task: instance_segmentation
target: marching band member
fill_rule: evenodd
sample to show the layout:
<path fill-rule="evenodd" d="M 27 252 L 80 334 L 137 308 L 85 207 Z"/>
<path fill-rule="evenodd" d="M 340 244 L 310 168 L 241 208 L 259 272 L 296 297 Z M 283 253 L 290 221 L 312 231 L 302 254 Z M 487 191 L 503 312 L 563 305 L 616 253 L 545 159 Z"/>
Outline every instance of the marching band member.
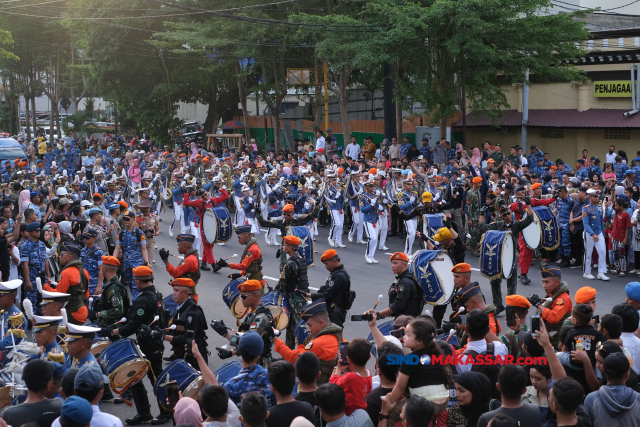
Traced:
<path fill-rule="evenodd" d="M 159 254 L 165 265 L 166 270 L 172 278 L 187 278 L 192 279 L 194 283 L 192 290 L 196 303 L 198 299 L 195 287 L 199 282 L 201 275 L 199 267 L 198 251 L 192 246 L 195 240 L 195 236 L 188 234 L 179 234 L 176 239 L 178 243 L 178 253 L 184 256 L 178 267 L 174 267 L 168 260 L 171 253 L 163 248 L 159 250 Z"/>
<path fill-rule="evenodd" d="M 69 293 L 53 292 L 43 290 L 41 291 L 42 297 L 41 308 L 44 316 L 53 317 L 61 317 L 58 322 L 57 341 L 58 344 L 64 353 L 67 360 L 64 365 L 69 367 L 71 362 L 68 356 L 68 352 L 65 340 L 67 332 L 64 321 L 63 321 L 61 309 L 67 304 L 67 300 L 70 295 Z"/>
<path fill-rule="evenodd" d="M 390 202 L 387 197 L 387 196 L 382 187 L 382 181 L 385 175 L 385 171 L 377 171 L 373 178 L 374 182 L 374 193 L 379 198 L 380 204 L 383 208 L 381 211 L 379 208 L 379 218 L 377 230 L 378 236 L 378 246 L 379 250 L 390 250 L 385 246 L 389 227 L 389 212 Z"/>
<path fill-rule="evenodd" d="M 398 205 L 402 212 L 407 215 L 411 214 L 417 206 L 418 194 L 413 188 L 414 180 L 409 177 L 403 181 L 403 189 L 397 194 Z M 405 242 L 405 246 L 404 253 L 410 256 L 412 247 L 415 239 L 415 235 L 417 228 L 417 218 L 413 218 L 404 221 L 407 234 Z"/>
<path fill-rule="evenodd" d="M 301 242 L 298 237 L 292 235 L 288 236 L 283 236 L 283 251 L 288 257 L 287 261 L 281 269 L 280 279 L 275 289 L 286 295 L 289 301 L 290 312 L 288 324 L 286 330 L 286 343 L 291 349 L 295 348 L 296 339 L 295 330 L 297 323 L 300 318 L 300 310 L 307 304 L 306 296 L 309 292 L 309 285 L 306 259 L 298 254 L 298 247 Z"/>
<path fill-rule="evenodd" d="M 32 323 L 34 334 L 34 340 L 39 349 L 38 353 L 29 355 L 30 360 L 39 359 L 48 360 L 65 365 L 65 356 L 56 339 L 58 330 L 58 323 L 62 320 L 62 316 L 57 316 L 51 317 L 34 315 L 32 318 Z"/>
<path fill-rule="evenodd" d="M 25 332 L 27 323 L 25 317 L 15 303 L 16 296 L 21 283 L 20 279 L 7 282 L 0 282 L 0 333 L 3 337 L 0 341 L 0 367 L 4 367 L 10 360 L 8 356 L 10 352 L 10 347 L 20 343 L 26 336 Z"/>
<path fill-rule="evenodd" d="M 326 191 L 325 200 L 327 203 L 331 218 L 331 226 L 328 240 L 330 247 L 346 247 L 342 243 L 342 239 L 344 219 L 343 205 L 344 197 L 341 191 L 337 185 L 338 181 L 338 177 L 336 173 L 327 171 L 326 177 L 328 182 Z"/>
<path fill-rule="evenodd" d="M 71 323 L 66 323 L 68 333 L 65 339 L 67 344 L 69 355 L 72 359 L 71 366 L 68 368 L 81 368 L 88 364 L 97 364 L 97 361 L 91 352 L 91 348 L 96 334 L 101 331 L 101 328 L 89 326 L 79 325 Z"/>
<path fill-rule="evenodd" d="M 352 221 L 352 226 L 348 236 L 349 242 L 353 242 L 354 235 L 358 236 L 356 242 L 360 244 L 368 244 L 362 240 L 363 231 L 364 227 L 363 222 L 363 213 L 361 209 L 359 197 L 363 192 L 362 184 L 360 182 L 360 170 L 355 170 L 350 172 L 351 178 L 348 186 L 346 189 L 346 193 L 349 200 L 349 206 L 351 211 Z"/>
<path fill-rule="evenodd" d="M 365 252 L 365 259 L 368 264 L 378 263 L 378 261 L 374 259 L 375 252 L 377 248 L 378 240 L 378 231 L 376 230 L 379 220 L 379 211 L 384 209 L 383 205 L 378 204 L 378 198 L 374 193 L 374 184 L 373 179 L 370 179 L 364 183 L 365 192 L 358 196 L 359 210 L 361 215 L 363 215 L 364 227 L 368 240 Z"/>
<path fill-rule="evenodd" d="M 242 254 L 240 263 L 228 263 L 223 259 L 219 259 L 213 271 L 217 271 L 221 268 L 226 267 L 241 271 L 231 276 L 235 279 L 241 276 L 246 276 L 248 280 L 258 280 L 262 285 L 262 289 L 264 292 L 265 281 L 263 280 L 262 267 L 263 260 L 260 249 L 255 238 L 251 232 L 251 227 L 247 225 L 243 225 L 235 228 L 239 244 L 244 245 L 244 249 Z"/>
<path fill-rule="evenodd" d="M 79 259 L 81 251 L 80 247 L 72 243 L 62 243 L 60 246 L 60 252 L 59 263 L 64 267 L 60 274 L 60 279 L 55 289 L 48 284 L 43 285 L 43 289 L 48 291 L 66 293 L 70 294 L 67 304 L 66 311 L 71 314 L 71 318 L 67 320 L 69 324 L 82 325 L 88 317 L 88 311 L 86 305 L 86 301 L 89 297 L 89 275 L 82 263 Z"/>
<path fill-rule="evenodd" d="M 251 189 L 247 184 L 243 183 L 242 186 L 242 193 L 243 197 L 240 201 L 241 205 L 241 208 L 244 212 L 244 225 L 251 225 L 253 234 L 256 235 L 260 234 L 260 229 L 256 218 L 255 205 L 255 198 L 251 196 Z"/>
<path fill-rule="evenodd" d="M 173 230 L 176 224 L 180 225 L 182 234 L 186 233 L 186 229 L 183 225 L 183 210 L 182 205 L 184 198 L 184 193 L 183 188 L 185 183 L 181 182 L 182 174 L 180 170 L 175 170 L 173 173 L 173 179 L 170 183 L 168 188 L 171 192 L 173 201 L 174 211 L 174 220 L 169 230 L 170 237 L 173 237 Z"/>
<path fill-rule="evenodd" d="M 583 236 L 584 242 L 583 277 L 590 280 L 595 278 L 591 273 L 591 259 L 594 248 L 596 249 L 598 256 L 598 273 L 597 277 L 599 280 L 608 281 L 609 277 L 604 274 L 607 272 L 606 255 L 606 243 L 603 235 L 604 229 L 603 221 L 604 215 L 604 211 L 603 207 L 599 206 L 599 198 L 600 190 L 590 189 L 586 192 L 589 196 L 590 204 L 582 208 L 582 213 L 584 229 Z"/>

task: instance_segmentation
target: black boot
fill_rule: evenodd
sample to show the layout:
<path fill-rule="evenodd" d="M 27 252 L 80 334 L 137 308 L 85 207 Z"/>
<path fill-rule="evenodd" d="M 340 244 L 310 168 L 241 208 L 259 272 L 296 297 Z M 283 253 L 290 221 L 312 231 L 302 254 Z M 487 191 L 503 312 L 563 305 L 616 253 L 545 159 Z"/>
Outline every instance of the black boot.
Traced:
<path fill-rule="evenodd" d="M 137 425 L 154 420 L 153 416 L 149 413 L 150 414 L 142 414 L 144 415 L 136 414 L 133 418 L 129 418 L 125 419 L 126 424 L 131 425 Z"/>
<path fill-rule="evenodd" d="M 151 422 L 152 425 L 162 425 L 169 422 L 173 419 L 173 415 L 169 412 L 170 413 L 162 412 L 155 420 L 154 418 Z"/>
<path fill-rule="evenodd" d="M 523 273 L 520 277 L 521 282 L 526 285 L 530 283 L 530 279 L 528 278 L 526 273 Z"/>
<path fill-rule="evenodd" d="M 562 256 L 562 261 L 559 265 L 560 268 L 565 268 L 569 267 L 570 263 L 569 258 L 570 257 Z"/>
<path fill-rule="evenodd" d="M 200 268 L 201 270 L 205 271 L 209 271 L 212 269 L 207 266 L 207 263 L 202 262 Z"/>
<path fill-rule="evenodd" d="M 495 316 L 497 316 L 501 313 L 505 311 L 505 307 L 502 305 L 500 305 L 496 307 Z"/>

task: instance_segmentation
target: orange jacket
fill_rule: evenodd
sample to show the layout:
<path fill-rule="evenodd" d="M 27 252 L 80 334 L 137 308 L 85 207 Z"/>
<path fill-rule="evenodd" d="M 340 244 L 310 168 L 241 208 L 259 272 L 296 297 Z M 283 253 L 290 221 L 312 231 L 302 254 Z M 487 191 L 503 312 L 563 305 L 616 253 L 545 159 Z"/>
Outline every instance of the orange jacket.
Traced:
<path fill-rule="evenodd" d="M 198 260 L 196 256 L 192 254 L 188 256 L 176 267 L 169 263 L 166 267 L 166 271 L 174 278 L 180 277 L 186 273 L 191 272 L 196 272 L 198 269 Z"/>
<path fill-rule="evenodd" d="M 261 256 L 261 252 L 259 246 L 255 243 L 249 247 L 243 260 L 239 263 L 228 263 L 229 268 L 239 270 L 242 275 L 246 275 L 246 268 L 248 268 L 252 262 L 258 260 Z"/>
<path fill-rule="evenodd" d="M 552 308 L 544 310 L 543 314 L 541 315 L 542 319 L 552 324 L 556 324 L 560 322 L 566 314 L 572 312 L 572 301 L 568 293 L 562 293 L 554 302 Z M 553 295 L 547 295 L 550 297 Z"/>
<path fill-rule="evenodd" d="M 79 269 L 75 268 L 67 268 L 62 271 L 60 279 L 56 288 L 51 288 L 48 283 L 43 285 L 43 289 L 51 292 L 68 293 L 69 288 L 80 283 Z M 88 311 L 86 306 L 81 306 L 77 311 L 70 313 L 73 318 L 80 322 L 85 322 L 88 316 Z M 88 283 L 90 276 L 86 269 L 83 269 Z M 89 290 L 87 289 L 84 294 L 85 298 L 89 299 L 90 295 Z"/>
<path fill-rule="evenodd" d="M 286 360 L 294 364 L 299 355 L 307 351 L 313 352 L 321 360 L 330 361 L 335 359 L 339 350 L 339 344 L 336 335 L 322 335 L 312 340 L 306 345 L 300 344 L 295 350 L 291 350 L 280 338 L 276 339 L 274 349 Z"/>

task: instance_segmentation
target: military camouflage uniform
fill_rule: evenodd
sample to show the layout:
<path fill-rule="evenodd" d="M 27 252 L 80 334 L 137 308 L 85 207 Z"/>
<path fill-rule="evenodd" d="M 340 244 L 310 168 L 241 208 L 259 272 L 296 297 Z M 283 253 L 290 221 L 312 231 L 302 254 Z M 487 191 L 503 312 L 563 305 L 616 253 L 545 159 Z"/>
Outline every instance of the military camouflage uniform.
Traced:
<path fill-rule="evenodd" d="M 128 309 L 129 305 L 127 290 L 115 276 L 105 284 L 102 290 L 100 307 L 100 326 L 115 329 L 114 323 L 118 322 L 124 316 Z"/>
<path fill-rule="evenodd" d="M 260 334 L 264 343 L 264 350 L 262 356 L 257 363 L 267 369 L 272 359 L 272 341 L 268 334 L 265 332 L 265 328 L 270 328 L 274 326 L 274 319 L 270 310 L 261 303 L 255 311 L 247 314 L 238 326 L 238 331 L 243 333 L 253 329 Z"/>
<path fill-rule="evenodd" d="M 234 377 L 222 384 L 228 392 L 230 398 L 236 405 L 240 404 L 243 397 L 247 394 L 256 392 L 266 397 L 268 408 L 276 404 L 275 396 L 271 390 L 266 369 L 259 365 L 253 365 L 248 367 L 241 369 L 239 373 Z"/>
<path fill-rule="evenodd" d="M 479 244 L 479 240 L 478 219 L 481 207 L 481 201 L 480 190 L 472 188 L 467 193 L 466 197 L 467 209 L 467 218 L 473 222 L 468 228 L 471 238 L 469 241 L 469 248 L 472 254 L 477 254 L 479 250 L 478 246 Z"/>
<path fill-rule="evenodd" d="M 275 289 L 285 294 L 289 301 L 290 309 L 289 321 L 286 330 L 286 343 L 289 348 L 294 349 L 296 344 L 296 338 L 295 331 L 296 325 L 300 318 L 300 311 L 307 303 L 307 299 L 295 291 L 305 294 L 309 293 L 309 286 L 307 272 L 306 260 L 297 253 L 289 257 L 281 270 L 281 278 Z"/>
<path fill-rule="evenodd" d="M 520 325 L 520 332 L 515 332 L 513 329 L 509 328 L 505 334 L 499 337 L 502 342 L 504 343 L 508 350 L 508 354 L 513 356 L 517 359 L 518 357 L 525 356 L 523 349 L 523 345 L 524 339 L 528 331 L 527 325 Z"/>

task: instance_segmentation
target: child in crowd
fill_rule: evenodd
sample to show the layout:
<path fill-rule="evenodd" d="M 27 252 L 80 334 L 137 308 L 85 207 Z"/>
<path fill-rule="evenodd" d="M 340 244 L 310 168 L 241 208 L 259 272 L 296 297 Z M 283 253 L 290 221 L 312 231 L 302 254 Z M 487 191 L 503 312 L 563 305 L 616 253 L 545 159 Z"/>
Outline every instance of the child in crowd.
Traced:
<path fill-rule="evenodd" d="M 366 363 L 370 357 L 371 345 L 368 340 L 361 338 L 355 338 L 350 341 L 347 347 L 347 352 L 348 371 L 345 371 L 344 362 L 340 358 L 330 379 L 330 383 L 336 384 L 343 388 L 346 396 L 346 407 L 345 412 L 347 416 L 357 409 L 367 409 L 367 404 L 364 397 L 372 391 L 372 374 L 366 367 Z"/>

